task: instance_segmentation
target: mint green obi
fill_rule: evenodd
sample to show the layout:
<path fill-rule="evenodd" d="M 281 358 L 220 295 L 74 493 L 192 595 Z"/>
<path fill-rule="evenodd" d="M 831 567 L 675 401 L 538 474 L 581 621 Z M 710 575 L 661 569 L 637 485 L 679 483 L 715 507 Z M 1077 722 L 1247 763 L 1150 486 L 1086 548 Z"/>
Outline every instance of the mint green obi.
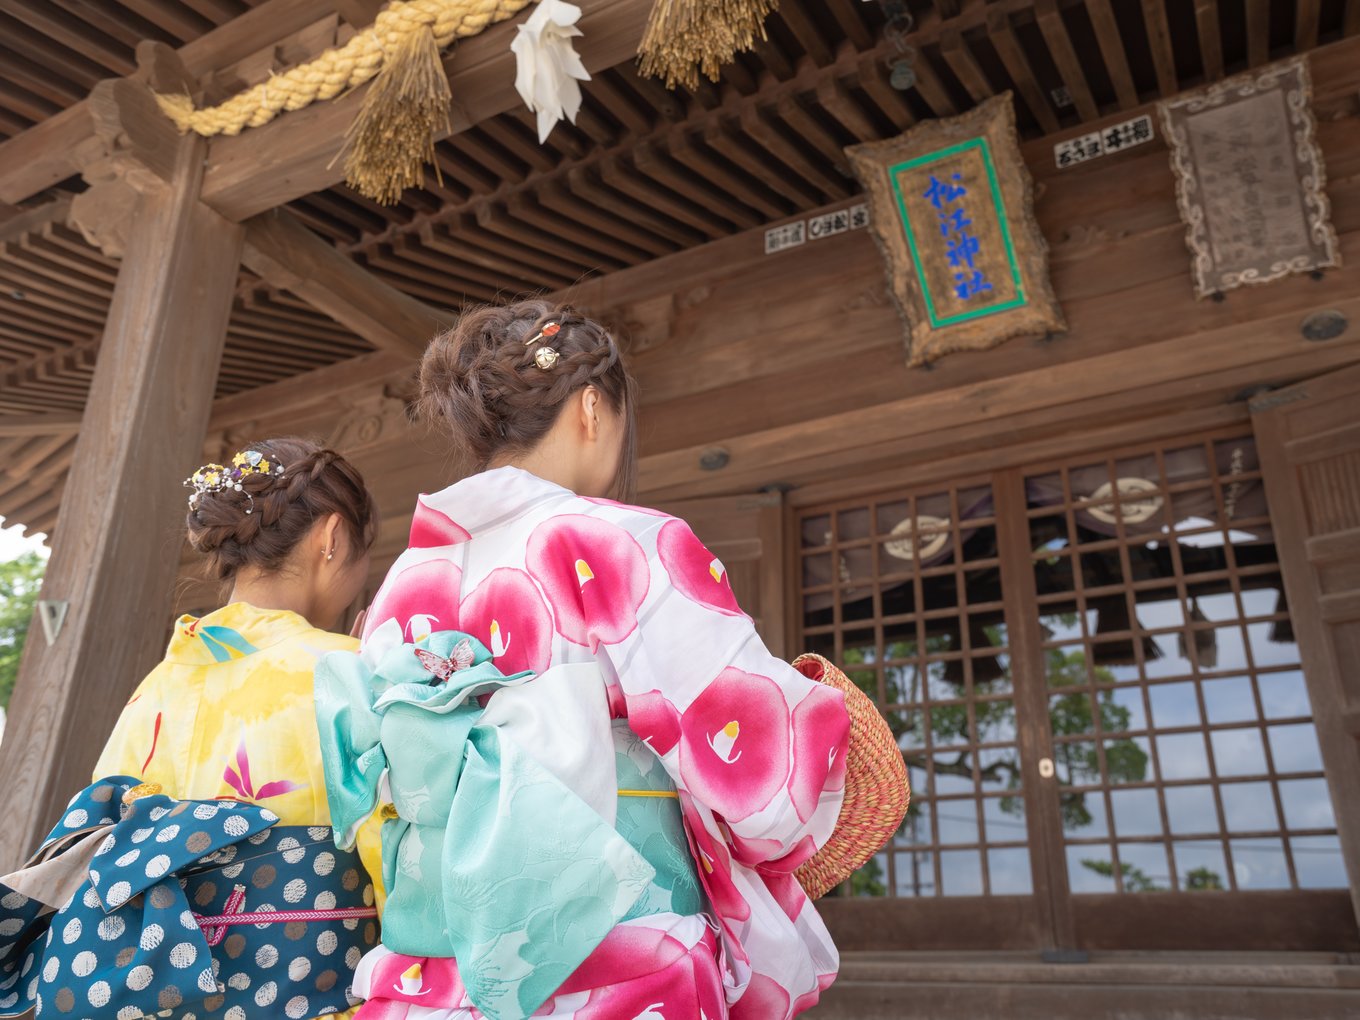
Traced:
<path fill-rule="evenodd" d="M 388 895 L 382 919 L 382 943 L 393 951 L 415 956 L 454 957 L 472 1002 L 486 1015 L 511 1020 L 531 1016 L 621 921 L 666 912 L 697 914 L 705 908 L 674 788 L 657 757 L 620 722 L 609 724 L 602 682 L 570 665 L 542 674 L 501 675 L 483 644 L 463 633 L 441 630 L 415 644 L 370 639 L 362 653 L 332 652 L 317 663 L 315 694 L 326 786 L 337 845 L 349 849 L 358 828 L 381 803 L 387 818 L 382 830 L 384 884 Z M 577 777 L 595 776 L 589 784 L 567 782 Z"/>

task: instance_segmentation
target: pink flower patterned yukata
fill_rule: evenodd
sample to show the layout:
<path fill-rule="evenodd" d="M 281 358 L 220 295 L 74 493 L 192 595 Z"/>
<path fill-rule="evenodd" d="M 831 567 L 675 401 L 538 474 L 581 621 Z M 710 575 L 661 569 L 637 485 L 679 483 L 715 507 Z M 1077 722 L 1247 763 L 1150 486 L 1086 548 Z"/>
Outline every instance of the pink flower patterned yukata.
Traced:
<path fill-rule="evenodd" d="M 535 1015 L 593 1020 L 722 1020 L 785 1020 L 813 1006 L 838 972 L 838 953 L 823 923 L 792 873 L 830 837 L 843 799 L 848 720 L 842 694 L 808 679 L 768 652 L 734 598 L 725 570 L 683 521 L 649 510 L 579 496 L 517 468 L 504 467 L 467 478 L 418 502 L 407 550 L 397 559 L 368 612 L 364 641 L 418 640 L 435 631 L 457 629 L 479 638 L 504 674 L 528 669 L 539 675 L 518 690 L 494 694 L 487 706 L 546 767 L 614 825 L 618 781 L 610 730 L 649 746 L 673 782 L 708 911 L 698 915 L 655 913 L 622 921 Z M 473 1020 L 481 1015 L 465 995 L 456 960 L 404 955 L 379 946 L 360 964 L 354 991 L 369 999 L 362 1020 Z M 574 702 L 599 704 L 602 729 L 570 731 L 570 712 L 551 706 L 566 690 Z"/>

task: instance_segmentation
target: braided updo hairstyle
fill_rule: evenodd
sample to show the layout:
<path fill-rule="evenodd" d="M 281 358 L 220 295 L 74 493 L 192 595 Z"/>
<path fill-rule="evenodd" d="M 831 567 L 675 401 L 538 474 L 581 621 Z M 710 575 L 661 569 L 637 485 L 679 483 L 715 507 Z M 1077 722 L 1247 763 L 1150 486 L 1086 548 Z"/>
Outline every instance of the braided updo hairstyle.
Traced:
<path fill-rule="evenodd" d="M 253 473 L 242 476 L 242 493 L 231 489 L 200 494 L 187 516 L 188 537 L 194 549 L 207 557 L 208 576 L 221 580 L 229 579 L 248 566 L 276 572 L 315 523 L 333 513 L 342 517 L 351 541 L 351 558 L 370 547 L 377 531 L 375 503 L 359 472 L 338 453 L 300 438 L 277 438 L 249 444 L 242 452 L 255 451 L 284 468 L 282 475 Z"/>
<path fill-rule="evenodd" d="M 617 341 L 604 326 L 567 307 L 543 300 L 528 300 L 501 306 L 483 306 L 466 311 L 452 327 L 431 341 L 422 359 L 418 411 L 423 420 L 444 430 L 481 470 L 500 454 L 526 452 L 538 444 L 553 426 L 569 397 L 593 384 L 624 420 L 626 438 L 614 491 L 626 498 L 632 493 L 636 471 L 636 385 L 623 360 Z M 560 356 L 550 369 L 539 368 L 534 359 L 537 347 L 550 345 Z M 531 344 L 525 344 L 551 322 L 561 326 L 554 336 Z"/>

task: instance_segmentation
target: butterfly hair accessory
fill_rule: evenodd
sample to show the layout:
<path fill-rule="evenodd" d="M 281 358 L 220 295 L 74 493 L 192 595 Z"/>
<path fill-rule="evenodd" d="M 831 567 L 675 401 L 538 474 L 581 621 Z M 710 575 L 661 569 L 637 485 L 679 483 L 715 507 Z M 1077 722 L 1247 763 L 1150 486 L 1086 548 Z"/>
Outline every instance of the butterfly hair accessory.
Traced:
<path fill-rule="evenodd" d="M 456 673 L 473 666 L 474 653 L 470 639 L 464 638 L 457 643 L 446 658 L 422 648 L 415 648 L 414 652 L 423 667 L 441 681 L 447 681 Z"/>
<path fill-rule="evenodd" d="M 282 464 L 272 462 L 259 451 L 249 450 L 235 453 L 230 467 L 215 463 L 209 463 L 199 467 L 183 484 L 194 488 L 187 500 L 191 510 L 197 510 L 201 498 L 204 494 L 231 491 L 243 493 L 247 500 L 246 514 L 253 514 L 254 497 L 243 489 L 242 480 L 250 475 L 280 476 L 286 471 Z"/>

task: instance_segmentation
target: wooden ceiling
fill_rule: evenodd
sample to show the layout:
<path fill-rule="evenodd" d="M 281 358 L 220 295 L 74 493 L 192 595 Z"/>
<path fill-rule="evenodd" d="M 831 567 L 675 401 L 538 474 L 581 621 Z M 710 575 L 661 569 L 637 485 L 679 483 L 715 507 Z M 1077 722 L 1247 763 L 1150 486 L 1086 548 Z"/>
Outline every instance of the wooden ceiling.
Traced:
<path fill-rule="evenodd" d="M 575 126 L 561 124 L 540 147 L 527 110 L 500 115 L 437 145 L 439 172 L 393 208 L 381 208 L 340 185 L 290 203 L 296 217 L 376 276 L 441 310 L 527 291 L 558 288 L 849 197 L 858 190 L 841 151 L 847 144 L 895 135 L 923 119 L 957 113 L 1000 91 L 1012 90 L 1025 137 L 1074 132 L 1080 124 L 1360 31 L 1360 0 L 912 0 L 915 88 L 899 92 L 888 79 L 895 46 L 885 37 L 885 6 L 873 0 L 785 0 L 768 25 L 769 39 L 726 69 L 720 82 L 671 93 L 626 65 L 595 75 Z M 81 101 L 98 80 L 136 71 L 135 47 L 145 38 L 183 49 L 260 6 L 286 4 L 299 30 L 260 41 L 259 51 L 215 71 L 204 84 L 209 94 L 228 94 L 345 37 L 380 5 L 360 0 L 0 0 L 0 141 Z M 7 416 L 81 409 L 118 267 L 65 223 L 66 200 L 85 185 L 74 177 L 0 212 L 0 431 Z M 353 357 L 371 346 L 307 305 L 242 270 L 217 392 L 226 395 Z M 0 437 L 0 517 L 50 532 L 75 433 Z"/>

